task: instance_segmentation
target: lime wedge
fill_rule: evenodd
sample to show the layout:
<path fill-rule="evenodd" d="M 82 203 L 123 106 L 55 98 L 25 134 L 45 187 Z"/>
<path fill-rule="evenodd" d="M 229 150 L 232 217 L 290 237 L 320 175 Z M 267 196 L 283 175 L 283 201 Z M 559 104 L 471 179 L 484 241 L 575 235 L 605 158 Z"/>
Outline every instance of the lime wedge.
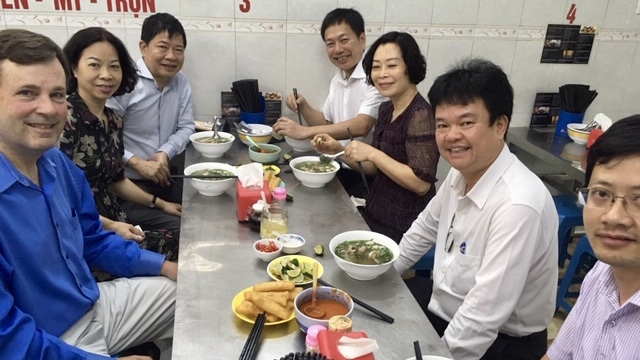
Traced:
<path fill-rule="evenodd" d="M 295 268 L 297 269 L 287 270 L 287 272 L 286 272 L 289 277 L 294 278 L 295 278 L 301 275 L 301 269 L 299 268 Z"/>
<path fill-rule="evenodd" d="M 303 280 L 305 280 L 303 275 L 301 274 L 295 278 L 291 279 L 296 283 L 300 283 L 305 281 Z"/>
<path fill-rule="evenodd" d="M 324 252 L 324 246 L 321 244 L 314 246 L 314 251 L 316 255 L 321 256 L 323 256 Z"/>
<path fill-rule="evenodd" d="M 299 262 L 297 258 L 293 258 L 290 262 L 290 264 L 291 264 L 295 267 L 299 267 Z"/>
<path fill-rule="evenodd" d="M 281 276 L 282 272 L 282 268 L 283 268 L 282 264 L 278 263 L 272 265 L 271 272 L 276 276 Z"/>

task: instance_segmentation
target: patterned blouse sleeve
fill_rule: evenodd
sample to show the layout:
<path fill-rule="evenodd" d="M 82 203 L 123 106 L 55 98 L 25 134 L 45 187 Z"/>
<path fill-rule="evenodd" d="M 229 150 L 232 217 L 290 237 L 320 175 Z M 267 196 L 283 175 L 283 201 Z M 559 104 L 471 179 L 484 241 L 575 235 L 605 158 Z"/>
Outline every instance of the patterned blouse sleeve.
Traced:
<path fill-rule="evenodd" d="M 78 134 L 78 130 L 76 126 L 77 122 L 77 118 L 73 112 L 73 108 L 72 105 L 69 105 L 65 126 L 59 140 L 59 146 L 60 150 L 76 163 L 74 158 L 76 153 L 79 138 Z"/>
<path fill-rule="evenodd" d="M 431 107 L 425 100 L 417 106 L 408 114 L 409 118 L 407 129 L 406 146 L 408 165 L 413 171 L 416 176 L 424 181 L 435 184 L 436 180 L 437 164 L 440 157 L 435 138 L 435 123 L 434 114 Z"/>
<path fill-rule="evenodd" d="M 118 171 L 114 176 L 112 181 L 117 182 L 121 181 L 125 179 L 125 165 L 122 160 L 125 152 L 123 140 L 123 118 L 116 112 L 109 108 L 105 108 L 105 112 L 109 118 L 109 122 L 112 126 L 110 132 L 115 132 L 110 135 L 116 138 L 116 145 L 117 157 L 111 160 L 118 163 Z M 103 151 L 107 151 L 107 149 L 103 149 Z"/>

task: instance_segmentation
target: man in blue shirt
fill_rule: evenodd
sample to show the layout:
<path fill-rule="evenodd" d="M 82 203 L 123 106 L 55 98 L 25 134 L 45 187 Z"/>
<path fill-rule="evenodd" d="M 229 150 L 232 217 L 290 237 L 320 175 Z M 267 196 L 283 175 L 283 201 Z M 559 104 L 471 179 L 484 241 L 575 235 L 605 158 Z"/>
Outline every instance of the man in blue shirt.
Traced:
<path fill-rule="evenodd" d="M 67 116 L 66 83 L 70 73 L 61 49 L 47 37 L 24 30 L 0 30 L 0 229 L 0 359 L 102 359 L 135 345 L 172 336 L 177 264 L 166 261 L 163 255 L 139 249 L 136 242 L 124 240 L 114 233 L 103 231 L 89 185 L 84 175 L 56 146 Z M 89 269 L 100 269 L 122 277 L 111 282 L 96 283 Z"/>
<path fill-rule="evenodd" d="M 106 105 L 113 109 L 123 117 L 123 125 L 125 152 L 123 159 L 126 165 L 125 175 L 145 191 L 172 203 L 182 203 L 182 188 L 169 178 L 170 170 L 169 162 L 184 151 L 189 142 L 189 138 L 195 131 L 192 101 L 192 91 L 188 79 L 181 71 L 185 58 L 186 34 L 182 25 L 174 16 L 166 13 L 156 13 L 143 21 L 139 46 L 142 57 L 137 63 L 139 80 L 132 92 L 110 99 Z M 148 207 L 123 200 L 122 206 L 130 221 L 143 227 L 168 229 L 177 234 L 180 230 L 179 218 L 154 209 L 155 204 L 151 203 Z M 180 169 L 183 164 L 177 164 Z"/>

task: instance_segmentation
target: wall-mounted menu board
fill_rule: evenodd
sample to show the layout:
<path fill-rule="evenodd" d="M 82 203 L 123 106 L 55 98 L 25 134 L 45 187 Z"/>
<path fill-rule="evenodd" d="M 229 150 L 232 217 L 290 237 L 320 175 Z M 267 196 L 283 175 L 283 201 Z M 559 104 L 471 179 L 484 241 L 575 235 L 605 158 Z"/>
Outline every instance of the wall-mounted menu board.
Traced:
<path fill-rule="evenodd" d="M 555 25 L 549 24 L 547 30 L 541 58 L 541 63 L 576 64 L 588 64 L 595 36 L 596 29 L 595 26 L 576 25 Z"/>
<path fill-rule="evenodd" d="M 535 99 L 531 117 L 530 128 L 534 128 L 555 127 L 557 122 L 558 117 L 560 110 L 560 97 L 559 93 L 537 93 Z"/>

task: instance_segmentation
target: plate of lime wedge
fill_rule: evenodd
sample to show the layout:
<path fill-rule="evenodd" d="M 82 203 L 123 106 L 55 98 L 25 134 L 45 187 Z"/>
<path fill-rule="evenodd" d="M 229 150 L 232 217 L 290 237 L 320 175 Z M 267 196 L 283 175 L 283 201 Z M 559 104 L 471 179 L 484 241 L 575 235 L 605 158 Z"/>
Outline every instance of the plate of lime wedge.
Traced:
<path fill-rule="evenodd" d="M 318 263 L 318 278 L 320 278 L 324 271 L 322 264 L 313 258 L 301 255 L 289 255 L 276 258 L 270 262 L 267 267 L 267 271 L 270 277 L 275 280 L 290 280 L 296 283 L 296 285 L 304 285 L 312 283 L 312 276 L 313 262 Z"/>

